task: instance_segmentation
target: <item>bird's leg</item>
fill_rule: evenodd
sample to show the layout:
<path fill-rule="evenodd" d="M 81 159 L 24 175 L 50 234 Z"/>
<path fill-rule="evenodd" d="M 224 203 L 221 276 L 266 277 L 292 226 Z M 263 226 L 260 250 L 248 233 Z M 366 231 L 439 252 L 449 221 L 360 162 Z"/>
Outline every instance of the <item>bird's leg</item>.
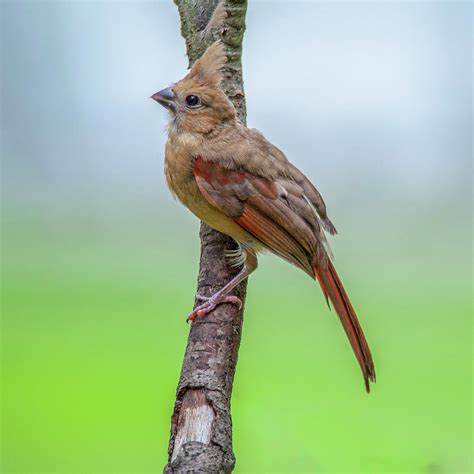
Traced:
<path fill-rule="evenodd" d="M 245 257 L 245 259 L 242 270 L 228 283 L 220 290 L 215 293 L 209 298 L 198 295 L 195 297 L 206 302 L 201 305 L 197 306 L 189 316 L 188 315 L 187 321 L 191 321 L 196 318 L 207 314 L 216 308 L 218 304 L 227 303 L 237 304 L 241 309 L 242 302 L 238 297 L 228 294 L 252 273 L 257 267 L 257 259 L 255 254 L 251 251 L 243 250 Z"/>

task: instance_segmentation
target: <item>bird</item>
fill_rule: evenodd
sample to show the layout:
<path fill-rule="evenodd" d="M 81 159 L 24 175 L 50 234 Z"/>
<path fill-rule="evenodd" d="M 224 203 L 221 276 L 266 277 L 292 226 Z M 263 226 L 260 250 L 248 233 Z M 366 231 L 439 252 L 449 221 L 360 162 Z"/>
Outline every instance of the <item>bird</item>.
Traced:
<path fill-rule="evenodd" d="M 370 382 L 375 382 L 376 376 L 372 355 L 356 314 L 332 261 L 332 254 L 325 234 L 334 235 L 338 233 L 327 214 L 325 203 L 320 193 L 305 175 L 287 159 L 283 152 L 267 140 L 258 130 L 248 128 L 238 119 L 236 110 L 222 88 L 223 72 L 227 59 L 225 45 L 219 40 L 212 44 L 192 66 L 184 78 L 150 97 L 169 111 L 168 137 L 165 147 L 164 169 L 166 180 L 172 194 L 202 221 L 214 229 L 232 237 L 237 244 L 237 251 L 229 251 L 227 255 L 233 265 L 241 267 L 239 273 L 222 288 L 210 297 L 196 295 L 200 303 L 187 318 L 192 321 L 207 314 L 224 302 L 241 306 L 241 300 L 232 294 L 233 289 L 257 268 L 257 255 L 262 252 L 273 253 L 302 270 L 320 285 L 328 306 L 330 302 L 339 318 L 361 368 L 366 391 L 370 393 Z"/>

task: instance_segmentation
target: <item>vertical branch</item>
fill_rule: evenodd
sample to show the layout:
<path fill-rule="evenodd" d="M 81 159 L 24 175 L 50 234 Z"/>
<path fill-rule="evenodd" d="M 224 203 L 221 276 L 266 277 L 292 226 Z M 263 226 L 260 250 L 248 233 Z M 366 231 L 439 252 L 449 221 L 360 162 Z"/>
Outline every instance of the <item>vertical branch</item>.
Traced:
<path fill-rule="evenodd" d="M 193 472 L 231 472 L 235 464 L 235 458 L 232 447 L 232 428 L 230 405 L 233 381 L 242 331 L 243 313 L 236 305 L 222 304 L 206 316 L 193 322 L 190 331 L 171 422 L 168 463 L 164 469 L 164 473 Z M 246 0 L 222 0 L 218 5 L 217 0 L 175 0 L 181 19 L 181 33 L 185 39 L 190 66 L 199 57 L 213 41 L 220 38 L 225 43 L 228 60 L 225 68 L 222 87 L 236 108 L 241 121 L 245 123 L 246 115 L 241 63 L 242 41 L 245 28 Z M 223 252 L 236 247 L 233 239 L 214 230 L 202 223 L 200 232 L 201 252 L 197 294 L 208 297 L 222 287 L 235 276 L 237 270 L 229 266 Z M 244 303 L 247 283 L 243 282 L 234 292 Z"/>

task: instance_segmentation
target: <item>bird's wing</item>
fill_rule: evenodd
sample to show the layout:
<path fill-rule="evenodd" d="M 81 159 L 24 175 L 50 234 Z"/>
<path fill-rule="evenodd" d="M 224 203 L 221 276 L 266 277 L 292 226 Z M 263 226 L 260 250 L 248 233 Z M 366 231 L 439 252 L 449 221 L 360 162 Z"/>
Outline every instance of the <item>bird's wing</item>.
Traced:
<path fill-rule="evenodd" d="M 314 257 L 327 255 L 324 250 L 325 238 L 320 219 L 314 205 L 306 194 L 302 186 L 291 177 L 281 177 L 271 180 L 261 177 L 247 171 L 236 169 L 229 169 L 214 161 L 207 161 L 199 157 L 193 162 L 193 173 L 200 191 L 209 203 L 228 216 L 270 250 L 307 272 L 310 276 L 314 277 Z"/>
<path fill-rule="evenodd" d="M 338 234 L 334 225 L 328 217 L 326 211 L 326 205 L 320 193 L 306 176 L 292 164 L 288 161 L 289 167 L 289 172 L 293 180 L 301 187 L 306 198 L 315 209 L 319 216 L 322 224 L 325 230 L 332 235 Z"/>
<path fill-rule="evenodd" d="M 334 228 L 325 214 L 324 203 L 315 189 L 302 174 L 299 180 L 293 174 L 291 168 L 289 175 L 268 179 L 250 172 L 234 167 L 230 169 L 216 162 L 197 158 L 193 165 L 193 173 L 201 193 L 209 203 L 234 221 L 270 250 L 302 269 L 312 277 L 317 278 L 327 302 L 331 301 L 353 348 L 362 370 L 367 391 L 369 391 L 369 381 L 375 381 L 375 371 L 369 348 L 356 314 L 332 263 L 328 258 L 324 233 L 321 226 Z"/>

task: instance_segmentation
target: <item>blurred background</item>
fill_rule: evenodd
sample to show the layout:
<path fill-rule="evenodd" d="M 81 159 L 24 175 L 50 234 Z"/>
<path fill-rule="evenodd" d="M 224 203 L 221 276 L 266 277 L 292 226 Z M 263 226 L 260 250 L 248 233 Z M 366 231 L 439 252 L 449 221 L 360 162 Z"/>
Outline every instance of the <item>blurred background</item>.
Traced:
<path fill-rule="evenodd" d="M 251 278 L 232 404 L 237 473 L 351 472 L 446 473 L 471 472 L 472 424 L 471 228 L 472 130 L 472 5 L 467 2 L 249 2 L 243 59 L 249 125 L 258 128 L 318 185 L 340 234 L 332 240 L 337 266 L 360 317 L 375 358 L 378 380 L 369 397 L 365 394 L 359 369 L 335 315 L 328 311 L 318 287 L 300 271 L 273 257 L 262 257 L 258 271 Z M 166 112 L 148 96 L 185 75 L 187 63 L 176 7 L 170 2 L 3 1 L 1 5 L 2 219 L 3 268 L 2 387 L 2 473 L 160 473 L 166 461 L 170 415 L 189 328 L 184 321 L 193 304 L 199 254 L 198 221 L 170 197 L 162 176 Z"/>

